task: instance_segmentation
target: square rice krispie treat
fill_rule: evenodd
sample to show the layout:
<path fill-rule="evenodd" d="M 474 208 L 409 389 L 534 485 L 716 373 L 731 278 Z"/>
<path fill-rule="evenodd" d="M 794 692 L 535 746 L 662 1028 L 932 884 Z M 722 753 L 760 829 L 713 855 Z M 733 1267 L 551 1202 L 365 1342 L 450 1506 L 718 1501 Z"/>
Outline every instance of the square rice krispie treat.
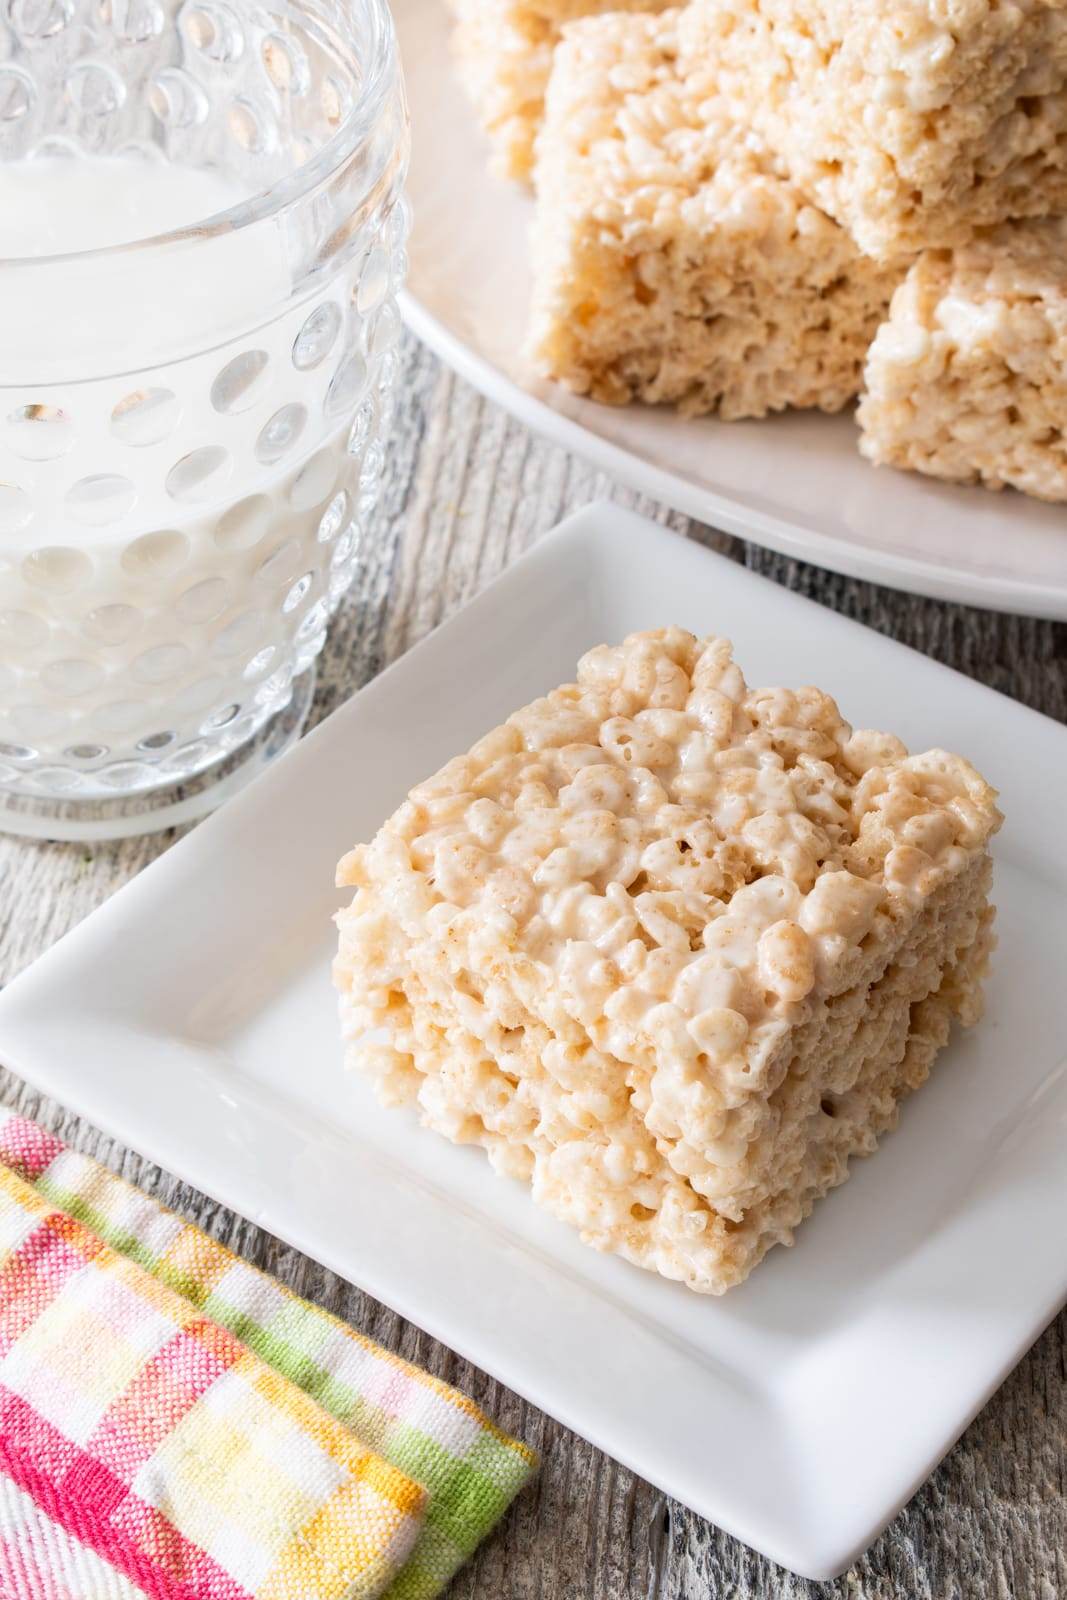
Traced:
<path fill-rule="evenodd" d="M 791 1243 L 795 1226 L 895 1120 L 899 1098 L 924 1080 L 954 1018 L 974 1022 L 991 938 L 989 837 L 1000 823 L 992 789 L 964 759 L 936 749 L 912 756 L 893 735 L 853 731 L 818 689 L 749 689 L 725 641 L 667 628 L 588 653 L 573 682 L 525 708 L 417 788 L 374 839 L 342 860 L 338 880 L 357 892 L 342 914 L 335 974 L 352 1063 L 371 1074 L 385 1103 L 415 1103 L 423 1121 L 455 1141 L 480 1143 L 498 1171 L 530 1182 L 534 1198 L 594 1246 L 713 1294 L 741 1281 L 774 1243 Z"/>
<path fill-rule="evenodd" d="M 1067 501 L 1067 445 L 1063 433 L 1067 412 L 1067 222 L 1052 220 L 1004 225 L 954 252 L 923 253 L 893 297 L 890 314 L 871 346 L 865 375 L 866 391 L 857 416 L 863 430 L 860 449 L 871 460 L 962 482 L 980 482 L 995 490 L 1008 485 L 1049 501 Z"/>
<path fill-rule="evenodd" d="M 503 178 L 528 179 L 533 165 L 534 143 L 542 121 L 545 92 L 552 66 L 553 53 L 564 23 L 607 11 L 655 11 L 664 9 L 665 0 L 448 0 L 455 19 L 453 50 L 460 79 L 475 107 L 490 142 L 492 170 Z"/>
<path fill-rule="evenodd" d="M 655 16 L 612 14 L 571 25 L 557 48 L 539 145 L 530 351 L 541 372 L 601 401 L 677 402 L 689 414 L 718 410 L 724 418 L 755 417 L 790 406 L 840 410 L 858 391 L 864 355 L 901 272 L 865 258 L 842 229 L 807 200 L 720 97 L 711 65 L 685 66 L 678 55 L 678 10 Z"/>
<path fill-rule="evenodd" d="M 1067 7 L 1059 0 L 696 0 L 686 21 L 686 48 L 719 62 L 727 90 L 814 200 L 846 226 L 865 250 L 883 259 L 965 240 L 976 227 L 1067 210 Z"/>

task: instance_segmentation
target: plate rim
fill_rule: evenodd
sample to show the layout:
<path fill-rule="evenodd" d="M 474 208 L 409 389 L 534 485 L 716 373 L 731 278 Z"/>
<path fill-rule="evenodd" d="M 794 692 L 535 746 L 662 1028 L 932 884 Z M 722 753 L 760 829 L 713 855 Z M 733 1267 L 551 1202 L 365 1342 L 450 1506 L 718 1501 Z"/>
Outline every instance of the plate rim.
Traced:
<path fill-rule="evenodd" d="M 298 1207 L 289 1206 L 289 1217 L 251 1211 L 219 1172 L 206 1181 L 194 1158 L 174 1160 L 170 1153 L 171 1135 L 164 1130 L 145 1138 L 138 1108 L 106 1107 L 103 1115 L 93 1106 L 91 1081 L 70 1064 L 34 1066 L 19 1046 L 19 1012 L 24 983 L 35 989 L 55 953 L 85 939 L 92 923 L 126 894 L 124 905 L 133 911 L 138 895 L 152 895 L 153 873 L 171 863 L 187 843 L 210 844 L 217 830 L 232 831 L 233 820 L 267 796 L 287 772 L 294 784 L 301 764 L 298 752 L 341 732 L 363 690 L 350 697 L 283 761 L 109 899 L 14 980 L 0 998 L 0 1051 L 18 1074 L 241 1215 L 246 1215 L 351 1282 L 366 1282 L 353 1272 L 352 1260 L 309 1237 Z M 1026 1330 L 997 1361 L 963 1413 L 955 1415 L 951 1431 L 924 1456 L 888 1505 L 881 1500 L 875 1517 L 841 1519 L 842 1533 L 836 1543 L 824 1527 L 807 1542 L 800 1535 L 783 1543 L 712 1508 L 706 1495 L 696 1511 L 777 1561 L 818 1581 L 836 1577 L 865 1549 L 910 1498 L 1044 1328 L 1067 1296 L 1067 1277 L 1026 1321 Z M 605 520 L 631 525 L 649 540 L 693 547 L 697 542 L 601 499 L 574 513 L 432 632 L 363 687 L 369 690 L 425 652 L 441 634 L 469 626 L 472 608 L 491 605 L 498 584 L 513 585 L 527 563 L 562 563 L 564 569 L 580 552 L 606 540 Z M 546 1410 L 668 1493 L 694 1504 L 693 1493 L 670 1482 L 605 1436 L 603 1427 L 593 1428 L 568 1416 L 566 1406 L 546 1402 L 536 1373 L 527 1382 L 501 1359 L 487 1357 L 475 1318 L 471 1337 L 458 1337 L 453 1326 L 440 1327 L 437 1312 L 418 1303 L 418 1284 L 401 1299 L 395 1291 L 383 1292 L 372 1277 L 367 1290 L 497 1377 L 540 1409 Z M 898 642 L 881 638 L 880 643 L 915 656 L 937 674 L 947 672 L 983 696 L 995 696 L 1024 719 L 1064 735 L 1059 723 Z M 729 562 L 741 583 L 781 590 L 772 581 Z M 696 544 L 711 573 L 727 558 Z M 850 628 L 870 632 L 852 618 L 840 618 Z M 790 592 L 789 600 L 804 602 L 806 597 Z"/>
<path fill-rule="evenodd" d="M 751 541 L 774 552 L 861 581 L 868 581 L 923 598 L 939 600 L 999 613 L 1030 616 L 1040 620 L 1067 621 L 1067 582 L 1059 593 L 1035 579 L 1001 578 L 995 591 L 980 578 L 949 568 L 807 531 L 802 537 L 786 519 L 742 505 L 603 437 L 515 381 L 446 326 L 407 285 L 397 293 L 401 315 L 409 330 L 473 387 L 539 435 L 612 474 L 632 490 L 643 493 L 709 527 Z"/>

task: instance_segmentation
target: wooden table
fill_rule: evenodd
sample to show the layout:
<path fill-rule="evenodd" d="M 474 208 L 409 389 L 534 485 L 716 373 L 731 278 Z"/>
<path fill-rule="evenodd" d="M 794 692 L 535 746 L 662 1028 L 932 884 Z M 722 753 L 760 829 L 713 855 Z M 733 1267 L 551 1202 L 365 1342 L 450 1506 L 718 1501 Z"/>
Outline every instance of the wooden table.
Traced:
<path fill-rule="evenodd" d="M 255 1263 L 397 1352 L 467 1390 L 503 1424 L 544 1452 L 541 1477 L 450 1589 L 450 1600 L 748 1600 L 758 1597 L 837 1597 L 867 1600 L 1052 1600 L 1067 1593 L 1067 1315 L 1046 1332 L 928 1483 L 863 1560 L 836 1584 L 818 1585 L 796 1579 L 680 1507 L 354 1288 L 112 1141 L 3 1073 L 2 1097 L 159 1197 Z M 1067 720 L 1067 627 L 918 599 L 808 567 L 717 533 L 629 493 L 573 457 L 533 436 L 448 373 L 428 352 L 409 340 L 404 349 L 399 411 L 382 500 L 367 533 L 365 570 L 329 637 L 313 716 L 319 719 L 471 596 L 566 513 L 601 495 L 638 508 L 787 586 L 873 626 L 1061 720 Z M 96 848 L 0 841 L 3 890 L 0 977 L 11 977 L 174 841 L 172 834 Z M 1047 1218 L 1053 1248 L 1062 1249 L 1066 1218 Z"/>

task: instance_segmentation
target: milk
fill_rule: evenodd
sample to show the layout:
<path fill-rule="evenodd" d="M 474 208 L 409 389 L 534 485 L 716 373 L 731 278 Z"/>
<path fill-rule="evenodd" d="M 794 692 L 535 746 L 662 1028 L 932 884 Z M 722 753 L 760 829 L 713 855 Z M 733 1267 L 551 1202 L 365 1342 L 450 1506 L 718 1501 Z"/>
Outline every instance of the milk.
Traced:
<path fill-rule="evenodd" d="M 356 452 L 375 428 L 369 375 L 387 340 L 372 292 L 358 309 L 347 281 L 296 290 L 302 241 L 286 231 L 285 216 L 234 229 L 219 215 L 249 198 L 226 176 L 135 156 L 0 162 L 0 614 L 0 782 L 35 781 L 52 792 L 109 793 L 193 772 L 255 730 L 288 696 L 290 682 L 320 647 L 328 609 L 350 576 L 355 553 L 356 462 L 346 451 L 353 411 L 362 403 L 351 445 Z M 115 248 L 186 228 L 168 243 Z M 374 488 L 376 457 L 364 474 L 364 497 Z"/>
<path fill-rule="evenodd" d="M 194 345 L 222 338 L 239 322 L 249 326 L 283 302 L 291 283 L 284 242 L 276 226 L 225 232 L 211 238 L 210 220 L 249 198 L 231 177 L 134 157 L 87 157 L 0 163 L 0 259 L 7 258 L 0 307 L 0 383 L 76 382 L 104 371 L 135 370 L 165 351 L 145 334 L 147 329 L 180 328 Z M 208 222 L 201 236 L 163 248 L 121 252 L 114 248 Z"/>
<path fill-rule="evenodd" d="M 130 157 L 85 155 L 74 158 L 54 156 L 0 163 L 0 258 L 33 258 L 97 250 L 151 238 L 168 231 L 201 223 L 251 198 L 231 175 Z"/>

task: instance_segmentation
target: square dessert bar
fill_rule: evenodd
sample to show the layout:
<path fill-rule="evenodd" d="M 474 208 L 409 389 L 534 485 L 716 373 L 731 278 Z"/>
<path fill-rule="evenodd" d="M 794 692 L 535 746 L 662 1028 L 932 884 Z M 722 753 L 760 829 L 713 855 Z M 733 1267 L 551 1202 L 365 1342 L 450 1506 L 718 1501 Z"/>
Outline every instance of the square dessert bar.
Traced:
<path fill-rule="evenodd" d="M 1059 0 L 770 0 L 696 0 L 691 9 L 689 47 L 718 61 L 729 91 L 814 200 L 850 229 L 864 250 L 885 259 L 921 248 L 961 243 L 975 227 L 1067 210 L 1067 7 Z"/>
<path fill-rule="evenodd" d="M 335 974 L 352 1064 L 372 1075 L 383 1102 L 415 1104 L 423 1121 L 453 1140 L 483 1145 L 497 1171 L 528 1181 L 536 1200 L 597 1248 L 715 1294 L 741 1281 L 774 1243 L 791 1243 L 795 1227 L 894 1122 L 900 1097 L 923 1082 L 954 1018 L 974 1022 L 991 939 L 989 838 L 1000 822 L 993 791 L 964 759 L 935 749 L 912 757 L 892 735 L 853 731 L 818 689 L 749 689 L 726 643 L 671 628 L 593 650 L 579 663 L 577 679 L 528 706 L 416 789 L 373 840 L 341 861 L 338 880 L 356 893 L 342 913 Z"/>
<path fill-rule="evenodd" d="M 724 418 L 755 417 L 790 406 L 839 410 L 858 392 L 864 356 L 901 272 L 863 257 L 845 231 L 799 193 L 779 159 L 768 154 L 720 96 L 714 65 L 683 63 L 678 50 L 679 11 L 654 16 L 611 14 L 567 27 L 555 55 L 537 161 L 530 352 L 542 373 L 602 402 L 676 402 L 689 414 L 717 410 Z"/>
<path fill-rule="evenodd" d="M 609 11 L 654 11 L 663 9 L 665 0 L 448 0 L 455 19 L 452 45 L 459 75 L 490 142 L 492 168 L 501 178 L 528 179 L 533 165 L 535 140 L 540 127 L 554 50 L 564 24 L 584 16 Z"/>
<path fill-rule="evenodd" d="M 1004 225 L 954 252 L 927 252 L 919 258 L 893 298 L 890 315 L 871 346 L 865 376 L 866 392 L 857 415 L 862 429 L 861 450 L 872 462 L 908 468 L 950 480 L 981 483 L 996 490 L 1008 484 L 1047 501 L 1067 501 L 1067 445 L 1063 433 L 1067 410 L 1067 222 L 1051 220 Z"/>

